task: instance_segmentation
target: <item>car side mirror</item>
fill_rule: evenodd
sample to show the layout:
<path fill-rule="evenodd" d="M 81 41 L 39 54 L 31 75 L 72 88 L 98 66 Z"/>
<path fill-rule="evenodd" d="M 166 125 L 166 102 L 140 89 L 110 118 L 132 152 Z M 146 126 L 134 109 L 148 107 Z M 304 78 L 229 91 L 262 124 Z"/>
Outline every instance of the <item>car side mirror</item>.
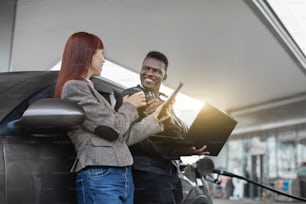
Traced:
<path fill-rule="evenodd" d="M 20 120 L 20 124 L 29 132 L 33 135 L 49 135 L 61 133 L 69 131 L 79 126 L 83 121 L 85 116 L 82 107 L 76 104 L 65 101 L 60 99 L 50 98 L 45 98 L 37 101 L 31 104 L 26 110 Z"/>

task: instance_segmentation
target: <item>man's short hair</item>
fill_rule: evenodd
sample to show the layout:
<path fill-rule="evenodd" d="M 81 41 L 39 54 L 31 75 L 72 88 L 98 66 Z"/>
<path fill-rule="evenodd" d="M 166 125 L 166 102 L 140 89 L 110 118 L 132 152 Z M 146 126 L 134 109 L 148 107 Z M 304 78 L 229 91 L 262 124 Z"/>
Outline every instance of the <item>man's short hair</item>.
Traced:
<path fill-rule="evenodd" d="M 145 59 L 150 58 L 154 58 L 161 61 L 165 64 L 165 69 L 167 72 L 168 64 L 168 60 L 166 56 L 162 53 L 157 51 L 151 51 L 146 55 Z"/>

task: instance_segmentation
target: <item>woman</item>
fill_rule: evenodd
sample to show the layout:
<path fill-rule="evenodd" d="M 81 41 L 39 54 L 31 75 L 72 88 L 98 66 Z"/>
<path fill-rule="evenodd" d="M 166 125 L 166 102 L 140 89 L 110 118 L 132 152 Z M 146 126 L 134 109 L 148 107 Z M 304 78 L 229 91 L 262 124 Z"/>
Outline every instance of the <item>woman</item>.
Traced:
<path fill-rule="evenodd" d="M 116 204 L 132 204 L 133 200 L 134 186 L 131 173 L 131 167 L 133 160 L 130 152 L 127 146 L 138 142 L 146 137 L 163 131 L 163 127 L 161 122 L 169 118 L 169 112 L 161 118 L 158 117 L 161 107 L 142 121 L 135 124 L 130 128 L 131 124 L 138 118 L 137 108 L 146 105 L 144 92 L 138 92 L 123 99 L 123 104 L 117 112 L 109 104 L 94 88 L 90 78 L 101 74 L 102 68 L 104 62 L 103 49 L 104 49 L 102 41 L 96 36 L 92 34 L 84 32 L 73 33 L 68 40 L 63 53 L 61 69 L 59 73 L 55 94 L 55 97 L 74 102 L 82 106 L 85 113 L 85 119 L 81 127 L 69 133 L 69 136 L 75 146 L 77 157 L 71 171 L 76 173 L 77 200 L 79 204 L 107 203 Z"/>

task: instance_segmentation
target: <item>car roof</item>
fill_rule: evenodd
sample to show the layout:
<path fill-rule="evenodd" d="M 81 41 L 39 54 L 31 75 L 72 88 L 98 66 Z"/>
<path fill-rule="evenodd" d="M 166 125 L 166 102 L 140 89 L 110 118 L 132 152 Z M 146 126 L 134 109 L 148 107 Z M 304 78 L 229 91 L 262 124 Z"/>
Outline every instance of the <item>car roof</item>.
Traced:
<path fill-rule="evenodd" d="M 58 71 L 29 71 L 27 72 L 16 72 L 0 73 L 0 122 L 16 107 L 22 102 L 31 96 L 35 93 L 55 83 L 57 78 Z"/>

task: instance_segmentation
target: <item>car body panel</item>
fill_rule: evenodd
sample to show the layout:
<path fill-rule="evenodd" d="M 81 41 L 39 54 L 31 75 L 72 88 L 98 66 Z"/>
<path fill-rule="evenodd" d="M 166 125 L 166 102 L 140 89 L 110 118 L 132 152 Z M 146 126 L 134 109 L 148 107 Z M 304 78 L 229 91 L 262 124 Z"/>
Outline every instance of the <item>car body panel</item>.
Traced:
<path fill-rule="evenodd" d="M 54 132 L 59 132 L 64 131 L 66 132 L 75 128 L 80 125 L 83 121 L 85 117 L 83 109 L 79 105 L 66 101 L 58 99 L 52 98 L 45 98 L 38 100 L 31 104 L 23 114 L 20 120 L 17 120 L 18 123 L 33 134 L 34 132 L 44 134 L 46 129 L 49 135 Z"/>
<path fill-rule="evenodd" d="M 4 202 L 5 200 L 5 173 L 4 175 L 5 168 L 4 157 L 3 148 L 2 139 L 0 136 L 0 203 L 6 203 Z"/>
<path fill-rule="evenodd" d="M 74 160 L 74 149 L 67 137 L 58 137 L 54 138 L 44 137 L 31 137 L 7 136 L 3 138 L 3 150 L 5 154 L 5 178 L 7 203 L 12 204 L 29 203 L 51 203 L 76 203 L 75 198 L 75 192 L 73 179 L 74 175 L 69 172 Z"/>

